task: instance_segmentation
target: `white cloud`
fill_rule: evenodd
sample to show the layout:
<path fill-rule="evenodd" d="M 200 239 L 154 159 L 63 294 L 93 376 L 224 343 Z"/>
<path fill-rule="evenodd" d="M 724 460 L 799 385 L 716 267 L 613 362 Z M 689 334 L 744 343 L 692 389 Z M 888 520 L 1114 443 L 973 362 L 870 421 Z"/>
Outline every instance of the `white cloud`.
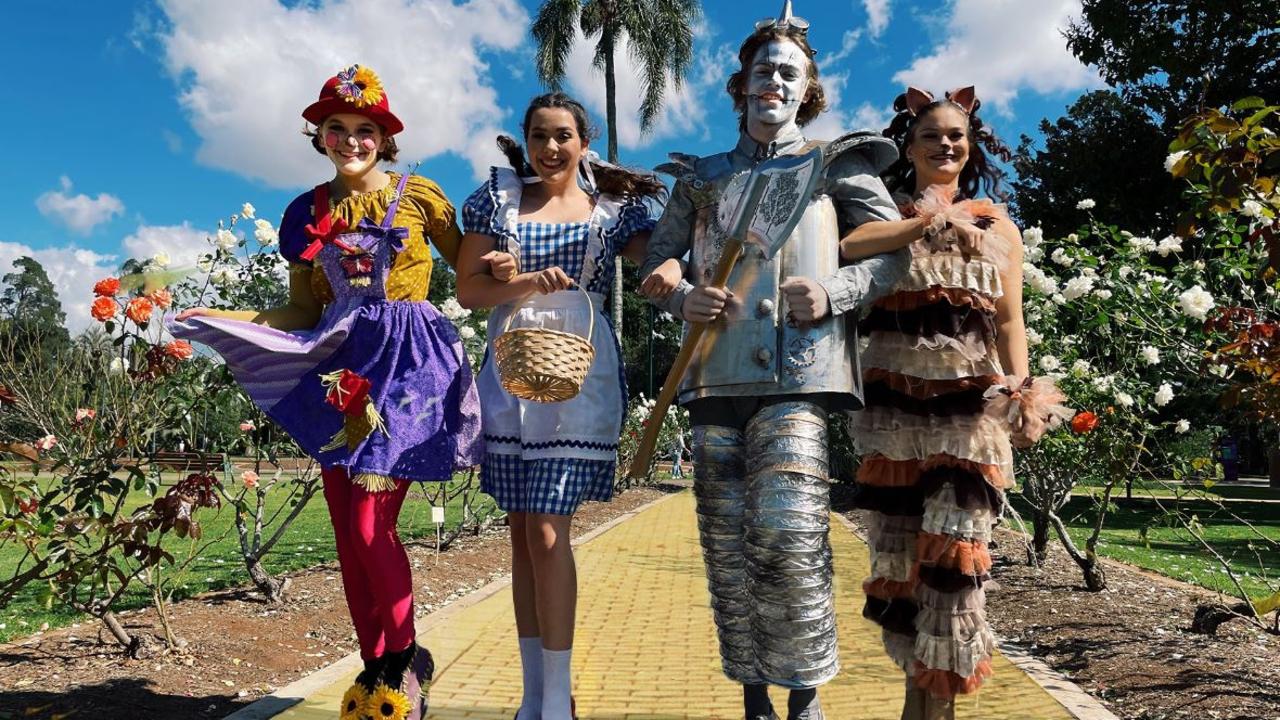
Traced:
<path fill-rule="evenodd" d="M 845 31 L 842 37 L 841 48 L 834 53 L 824 56 L 820 54 L 818 58 L 818 64 L 821 71 L 842 61 L 850 55 L 857 47 L 861 39 L 863 31 L 861 28 L 856 28 Z"/>
<path fill-rule="evenodd" d="M 1079 62 L 1067 48 L 1063 32 L 1071 18 L 1080 16 L 1081 0 L 1041 0 L 1035 3 L 1016 0 L 953 0 L 950 19 L 942 24 L 947 30 L 947 41 L 931 55 L 916 58 L 911 65 L 895 74 L 894 81 L 901 85 L 911 84 L 938 93 L 952 88 L 975 84 L 979 98 L 1002 114 L 1010 115 L 1012 103 L 1024 87 L 1043 94 L 1097 87 L 1101 82 L 1096 72 Z M 994 28 L 1016 28 L 1017 32 L 1000 34 Z"/>
<path fill-rule="evenodd" d="M 886 127 L 893 114 L 887 108 L 881 109 L 868 102 L 864 102 L 851 111 L 842 108 L 842 94 L 848 84 L 849 73 L 835 73 L 821 76 L 828 103 L 828 110 L 804 128 L 804 133 L 806 137 L 818 140 L 832 140 L 850 131 L 868 129 L 878 131 Z"/>
<path fill-rule="evenodd" d="M 392 107 L 407 127 L 398 139 L 402 163 L 453 151 L 468 158 L 480 174 L 493 156 L 471 140 L 478 131 L 502 125 L 506 114 L 489 79 L 489 66 L 478 57 L 482 49 L 512 50 L 526 39 L 529 16 L 516 0 L 473 0 L 459 4 L 426 0 L 341 0 L 283 5 L 277 0 L 225 0 L 215 3 L 192 0 L 159 0 L 167 21 L 157 34 L 167 69 L 180 88 L 179 99 L 201 141 L 196 156 L 201 162 L 264 181 L 276 187 L 305 186 L 330 169 L 299 133 L 303 123 L 299 113 L 315 99 L 324 80 L 340 69 L 357 61 L 376 70 L 387 88 Z"/>
<path fill-rule="evenodd" d="M 863 0 L 863 4 L 868 16 L 867 30 L 872 38 L 878 38 L 888 26 L 891 19 L 891 0 Z"/>
<path fill-rule="evenodd" d="M 95 227 L 124 212 L 124 205 L 117 197 L 106 193 L 100 193 L 94 199 L 84 194 L 71 195 L 72 181 L 66 176 L 61 176 L 60 181 L 60 190 L 45 192 L 37 198 L 36 205 L 41 214 L 64 225 L 73 231 L 82 234 L 87 234 Z"/>
<path fill-rule="evenodd" d="M 146 260 L 161 252 L 165 253 L 171 258 L 171 267 L 176 269 L 194 266 L 199 255 L 211 252 L 212 247 L 208 241 L 209 234 L 185 222 L 181 225 L 173 226 L 139 226 L 136 231 L 122 240 L 121 244 L 124 257 Z M 253 229 L 250 223 L 249 230 Z"/>
<path fill-rule="evenodd" d="M 55 288 L 66 318 L 66 326 L 74 334 L 86 328 L 92 321 L 88 310 L 93 297 L 92 288 L 96 281 L 113 273 L 116 266 L 114 257 L 74 246 L 37 249 L 18 243 L 0 241 L 0 275 L 14 272 L 13 261 L 23 256 L 30 256 L 42 265 Z"/>
<path fill-rule="evenodd" d="M 731 104 L 721 88 L 737 64 L 736 52 L 726 45 L 696 47 L 693 65 L 685 82 L 678 91 L 668 79 L 663 107 L 649 134 L 642 136 L 639 115 L 642 96 L 639 68 L 630 56 L 628 43 L 624 38 L 615 51 L 616 98 L 618 121 L 618 140 L 620 148 L 642 148 L 659 139 L 689 134 L 705 127 L 707 93 L 721 98 L 726 105 Z M 607 151 L 606 100 L 604 74 L 592 65 L 597 38 L 585 39 L 580 32 L 567 62 L 566 90 L 584 103 L 600 126 L 601 137 L 593 148 L 604 157 Z M 706 37 L 706 28 L 697 28 L 694 37 Z"/>

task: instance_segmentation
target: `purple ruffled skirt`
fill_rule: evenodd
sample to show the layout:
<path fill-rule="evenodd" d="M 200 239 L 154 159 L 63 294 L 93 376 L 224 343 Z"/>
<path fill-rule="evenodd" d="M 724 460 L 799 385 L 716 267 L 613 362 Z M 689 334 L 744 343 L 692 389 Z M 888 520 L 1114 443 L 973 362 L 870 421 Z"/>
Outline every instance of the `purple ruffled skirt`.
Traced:
<path fill-rule="evenodd" d="M 222 355 L 237 381 L 260 408 L 323 466 L 345 466 L 352 475 L 365 473 L 419 481 L 448 481 L 454 472 L 476 466 L 483 456 L 479 402 L 473 376 L 455 326 L 429 303 L 353 297 L 330 305 L 315 330 L 286 332 L 248 322 L 203 316 L 167 323 L 172 335 L 208 346 Z M 321 376 L 346 369 L 371 381 L 370 399 L 385 421 L 387 433 L 376 430 L 354 448 L 323 449 L 344 426 L 344 416 L 327 402 Z"/>

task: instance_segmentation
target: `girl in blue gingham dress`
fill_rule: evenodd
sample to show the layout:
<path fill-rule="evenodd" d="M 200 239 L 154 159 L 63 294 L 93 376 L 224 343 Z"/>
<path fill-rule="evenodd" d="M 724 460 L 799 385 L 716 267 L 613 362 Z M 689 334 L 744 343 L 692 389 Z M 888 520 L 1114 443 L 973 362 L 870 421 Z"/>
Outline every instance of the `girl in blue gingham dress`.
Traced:
<path fill-rule="evenodd" d="M 564 402 L 541 403 L 514 398 L 501 387 L 490 351 L 477 378 L 486 451 L 481 472 L 482 487 L 508 514 L 512 545 L 512 591 L 522 664 L 524 693 L 516 720 L 570 720 L 573 714 L 569 670 L 576 601 L 576 577 L 569 537 L 571 516 L 583 501 L 611 499 L 626 393 L 618 340 L 602 309 L 613 280 L 616 256 L 643 261 L 653 222 L 644 198 L 663 195 L 665 188 L 655 179 L 601 163 L 586 149 L 592 133 L 583 106 L 564 95 L 555 93 L 534 98 L 522 122 L 530 159 L 516 141 L 505 137 L 498 140 L 514 169 L 492 168 L 489 180 L 465 202 L 462 212 L 465 234 L 459 254 L 457 297 L 467 307 L 495 307 L 488 326 L 490 342 L 500 336 L 510 318 L 512 327 L 541 327 L 587 336 L 594 319 L 594 360 L 578 395 Z M 646 279 L 645 288 L 671 290 L 680 273 L 677 267 L 672 278 Z"/>

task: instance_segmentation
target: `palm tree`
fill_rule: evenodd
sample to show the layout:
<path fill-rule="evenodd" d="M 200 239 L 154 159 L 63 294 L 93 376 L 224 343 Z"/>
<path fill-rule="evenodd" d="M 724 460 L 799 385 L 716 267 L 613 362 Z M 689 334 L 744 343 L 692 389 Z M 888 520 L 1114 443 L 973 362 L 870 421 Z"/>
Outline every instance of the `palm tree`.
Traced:
<path fill-rule="evenodd" d="M 626 41 L 631 58 L 639 66 L 642 95 L 640 110 L 641 131 L 648 132 L 659 115 L 666 93 L 668 79 L 678 90 L 693 63 L 693 24 L 702 16 L 699 0 L 544 0 L 530 31 L 538 44 L 537 67 L 540 80 L 553 90 L 560 90 L 566 75 L 566 64 L 579 30 L 588 39 L 598 36 L 593 65 L 605 75 L 608 161 L 618 163 L 615 53 L 619 44 Z M 622 265 L 619 256 L 615 261 L 613 315 L 616 332 L 622 333 Z"/>

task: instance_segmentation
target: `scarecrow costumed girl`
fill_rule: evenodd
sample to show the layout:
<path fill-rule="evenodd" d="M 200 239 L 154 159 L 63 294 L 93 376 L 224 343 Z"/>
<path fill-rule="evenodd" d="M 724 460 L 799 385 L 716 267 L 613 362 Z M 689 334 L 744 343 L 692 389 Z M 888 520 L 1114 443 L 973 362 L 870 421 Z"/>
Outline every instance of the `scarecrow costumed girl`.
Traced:
<path fill-rule="evenodd" d="M 456 261 L 461 235 L 452 206 L 435 183 L 419 176 L 382 171 L 377 163 L 394 161 L 397 151 L 394 136 L 403 129 L 376 74 L 355 64 L 329 79 L 302 116 L 317 129 L 310 133 L 313 147 L 335 164 L 336 176 L 299 196 L 288 206 L 280 226 L 281 254 L 289 261 L 289 303 L 266 311 L 186 310 L 170 324 L 171 333 L 217 349 L 253 401 L 320 463 L 348 603 L 365 666 L 343 700 L 341 718 L 420 719 L 426 715 L 426 687 L 434 669 L 430 653 L 415 643 L 411 569 L 395 525 L 411 481 L 448 481 L 455 471 L 472 467 L 482 458 L 478 395 L 456 328 L 426 299 L 433 260 L 428 240 L 451 266 Z"/>

